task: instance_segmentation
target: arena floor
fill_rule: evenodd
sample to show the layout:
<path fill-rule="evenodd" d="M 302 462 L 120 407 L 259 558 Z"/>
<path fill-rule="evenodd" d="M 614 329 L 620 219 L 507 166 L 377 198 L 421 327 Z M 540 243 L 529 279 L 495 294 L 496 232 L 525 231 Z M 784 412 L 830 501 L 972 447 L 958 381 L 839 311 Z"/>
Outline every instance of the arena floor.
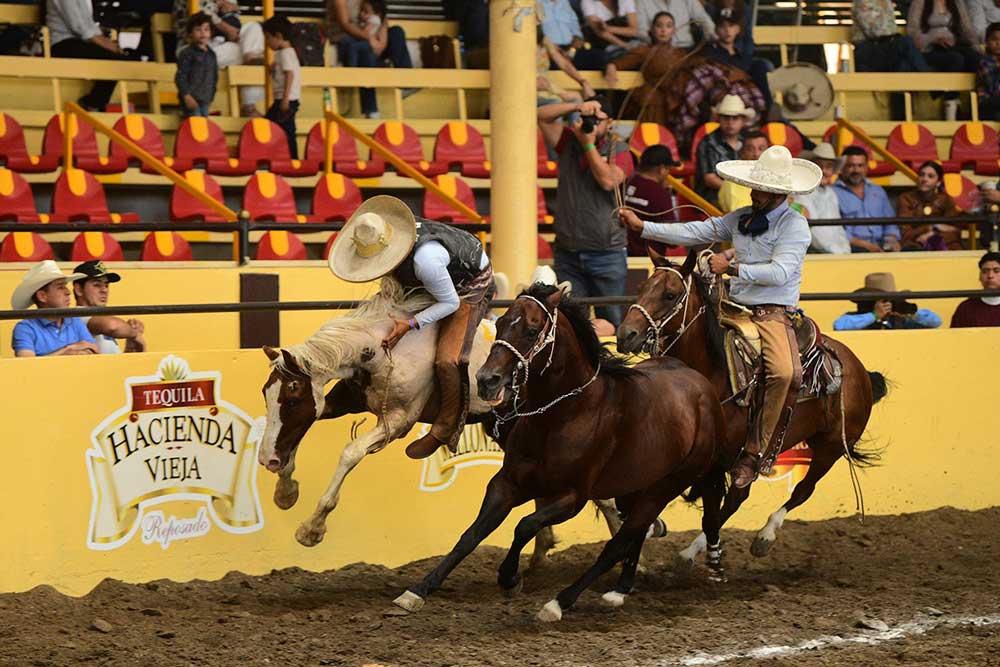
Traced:
<path fill-rule="evenodd" d="M 434 561 L 414 562 L 395 570 L 360 563 L 320 575 L 295 569 L 256 578 L 234 573 L 217 582 L 125 584 L 107 579 L 85 598 L 68 598 L 47 587 L 0 597 L 0 665 L 209 665 L 219 667 L 258 665 L 350 665 L 451 666 L 504 665 L 661 667 L 670 665 L 975 666 L 1000 665 L 1000 507 L 974 512 L 946 509 L 911 515 L 869 518 L 864 527 L 851 518 L 811 523 L 787 522 L 771 555 L 759 561 L 748 554 L 752 533 L 731 531 L 725 536 L 730 583 L 711 585 L 700 568 L 684 583 L 669 574 L 674 552 L 693 536 L 677 533 L 647 546 L 647 572 L 638 579 L 639 591 L 618 611 L 602 607 L 597 591 L 586 593 L 560 624 L 542 624 L 535 620 L 537 609 L 595 558 L 599 544 L 575 546 L 554 555 L 546 571 L 532 574 L 518 598 L 504 598 L 493 584 L 501 550 L 486 547 L 476 552 L 417 615 L 404 615 L 389 602 Z M 886 622 L 889 631 L 864 630 L 856 626 L 859 616 Z M 610 577 L 599 585 L 599 593 L 610 587 Z"/>

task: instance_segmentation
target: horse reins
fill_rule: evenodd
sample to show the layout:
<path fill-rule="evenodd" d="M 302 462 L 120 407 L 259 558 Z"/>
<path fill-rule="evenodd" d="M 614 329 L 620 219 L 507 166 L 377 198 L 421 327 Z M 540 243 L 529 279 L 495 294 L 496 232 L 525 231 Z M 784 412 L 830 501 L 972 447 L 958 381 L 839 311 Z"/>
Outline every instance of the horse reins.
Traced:
<path fill-rule="evenodd" d="M 678 276 L 685 286 L 684 294 L 667 315 L 659 320 L 654 319 L 647 309 L 638 303 L 629 305 L 629 310 L 635 309 L 646 319 L 649 325 L 646 334 L 646 342 L 644 346 L 644 351 L 651 355 L 664 355 L 680 340 L 683 335 L 705 311 L 706 307 L 704 303 L 696 314 L 688 321 L 688 316 L 692 283 L 692 275 L 690 274 L 685 278 L 678 269 L 671 266 L 658 266 L 653 271 L 664 271 L 671 272 Z M 661 339 L 664 327 L 676 317 L 683 311 L 680 328 L 673 334 L 673 339 L 666 347 L 661 350 Z"/>

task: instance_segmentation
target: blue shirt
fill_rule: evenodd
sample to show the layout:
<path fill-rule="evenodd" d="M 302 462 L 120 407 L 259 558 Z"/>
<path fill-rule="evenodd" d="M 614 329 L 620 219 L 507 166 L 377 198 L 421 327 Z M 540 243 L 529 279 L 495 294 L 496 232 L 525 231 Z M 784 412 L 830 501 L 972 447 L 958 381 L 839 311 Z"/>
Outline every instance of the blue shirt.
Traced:
<path fill-rule="evenodd" d="M 12 344 L 15 353 L 22 350 L 33 350 L 36 356 L 43 356 L 48 355 L 66 346 L 80 341 L 95 342 L 86 325 L 80 318 L 75 317 L 63 318 L 61 325 L 51 320 L 44 318 L 36 318 L 19 321 L 13 329 Z"/>
<path fill-rule="evenodd" d="M 784 202 L 766 215 L 770 224 L 766 231 L 756 237 L 738 232 L 738 219 L 751 212 L 751 207 L 743 207 L 723 216 L 687 223 L 661 223 L 645 222 L 642 237 L 646 239 L 687 246 L 720 241 L 732 241 L 739 266 L 738 275 L 730 280 L 730 299 L 744 306 L 767 304 L 794 306 L 798 304 L 804 259 L 811 240 L 810 230 L 804 217 Z"/>
<path fill-rule="evenodd" d="M 890 218 L 896 215 L 883 188 L 867 180 L 865 181 L 864 198 L 860 198 L 840 178 L 834 183 L 833 188 L 838 200 L 842 219 L 874 218 Z M 844 225 L 849 237 L 873 243 L 881 247 L 889 236 L 901 239 L 900 229 L 896 224 L 886 225 Z"/>
<path fill-rule="evenodd" d="M 941 326 L 943 320 L 935 313 L 926 309 L 919 309 L 912 318 L 890 318 L 884 322 L 884 328 L 893 329 L 892 320 L 895 319 L 902 325 L 897 328 L 908 329 L 937 328 Z M 865 330 L 876 322 L 875 313 L 846 313 L 835 320 L 833 327 L 836 331 L 849 330 Z"/>
<path fill-rule="evenodd" d="M 544 19 L 542 23 L 542 29 L 545 36 L 556 45 L 563 46 L 570 44 L 575 37 L 583 37 L 579 20 L 568 0 L 542 0 L 541 4 L 544 10 Z"/>

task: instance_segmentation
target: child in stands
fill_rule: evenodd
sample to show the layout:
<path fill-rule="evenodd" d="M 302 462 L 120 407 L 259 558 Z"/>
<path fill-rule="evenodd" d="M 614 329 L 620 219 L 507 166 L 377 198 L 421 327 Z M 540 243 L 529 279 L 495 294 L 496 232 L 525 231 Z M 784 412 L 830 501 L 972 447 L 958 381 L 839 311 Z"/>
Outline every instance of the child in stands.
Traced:
<path fill-rule="evenodd" d="M 216 55 L 209 45 L 212 38 L 212 28 L 211 19 L 205 12 L 198 12 L 191 16 L 187 22 L 189 46 L 181 51 L 177 59 L 177 69 L 175 80 L 183 117 L 197 116 L 208 117 L 210 105 L 215 96 L 218 79 L 218 67 Z"/>
<path fill-rule="evenodd" d="M 979 99 L 979 115 L 981 120 L 1000 121 L 1000 23 L 993 23 L 986 29 L 985 40 L 985 54 L 980 63 L 977 78 L 977 88 Z"/>
<path fill-rule="evenodd" d="M 262 22 L 262 28 L 268 41 L 268 45 L 275 53 L 272 75 L 274 102 L 265 114 L 267 118 L 282 127 L 286 134 L 292 159 L 298 159 L 295 117 L 300 105 L 301 93 L 301 72 L 298 57 L 291 44 L 292 24 L 286 17 L 275 16 Z"/>
<path fill-rule="evenodd" d="M 369 44 L 376 58 L 380 58 L 385 50 L 388 43 L 387 6 L 384 0 L 366 0 L 360 4 L 358 19 L 358 23 L 368 35 Z"/>

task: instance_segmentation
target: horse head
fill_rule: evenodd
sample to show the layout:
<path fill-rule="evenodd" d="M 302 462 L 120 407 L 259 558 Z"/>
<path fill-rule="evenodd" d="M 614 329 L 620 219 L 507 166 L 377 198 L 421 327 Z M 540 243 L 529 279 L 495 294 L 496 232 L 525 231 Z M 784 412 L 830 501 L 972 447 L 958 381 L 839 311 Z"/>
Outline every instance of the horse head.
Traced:
<path fill-rule="evenodd" d="M 697 254 L 691 250 L 682 266 L 677 266 L 651 248 L 649 254 L 654 266 L 653 272 L 641 286 L 636 304 L 629 307 L 625 317 L 617 330 L 617 348 L 620 353 L 638 353 L 645 347 L 652 354 L 664 335 L 675 334 L 685 326 L 684 310 L 692 296 L 692 277 L 697 261 Z M 652 351 L 646 344 L 655 340 Z"/>
<path fill-rule="evenodd" d="M 265 346 L 262 350 L 271 362 L 271 372 L 262 389 L 266 410 L 266 424 L 259 451 L 259 463 L 275 474 L 284 469 L 307 431 L 325 408 L 324 382 L 316 379 L 285 349 L 278 350 Z"/>
<path fill-rule="evenodd" d="M 484 363 L 476 375 L 479 397 L 497 407 L 510 399 L 507 390 L 520 380 L 514 376 L 522 372 L 521 382 L 526 381 L 528 369 L 535 357 L 550 345 L 554 346 L 554 328 L 558 314 L 556 310 L 563 295 L 562 290 L 558 289 L 541 301 L 523 291 L 496 324 L 496 338 Z M 551 355 L 541 355 L 547 359 Z"/>

